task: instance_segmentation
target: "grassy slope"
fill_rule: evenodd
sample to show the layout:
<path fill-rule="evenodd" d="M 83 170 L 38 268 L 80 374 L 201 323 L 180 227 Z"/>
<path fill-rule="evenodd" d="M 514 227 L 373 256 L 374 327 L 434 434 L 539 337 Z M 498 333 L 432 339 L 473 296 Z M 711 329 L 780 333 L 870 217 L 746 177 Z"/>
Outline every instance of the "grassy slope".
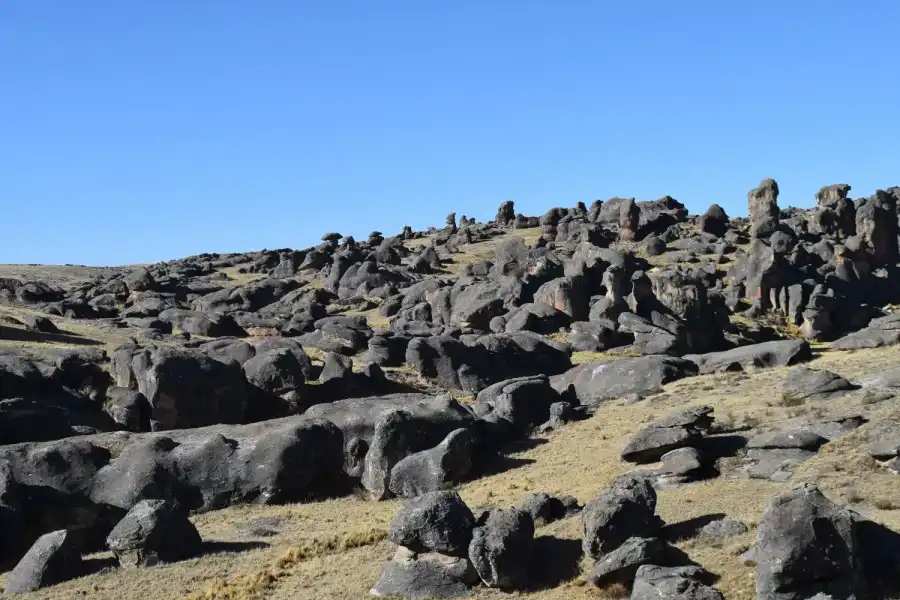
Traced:
<path fill-rule="evenodd" d="M 633 406 L 611 403 L 589 420 L 572 424 L 513 456 L 509 470 L 463 485 L 459 491 L 471 506 L 516 504 L 530 491 L 574 494 L 583 502 L 599 494 L 615 476 L 634 468 L 618 459 L 620 450 L 637 428 L 681 406 L 704 403 L 714 405 L 719 421 L 766 426 L 801 417 L 823 417 L 859 412 L 872 415 L 873 421 L 842 440 L 825 446 L 816 457 L 798 467 L 792 481 L 784 484 L 726 477 L 660 492 L 658 511 L 667 522 L 678 525 L 721 513 L 754 525 L 772 496 L 800 481 L 816 481 L 835 502 L 852 505 L 872 518 L 900 530 L 900 496 L 894 475 L 877 470 L 863 450 L 877 421 L 900 420 L 900 409 L 892 401 L 867 405 L 859 392 L 829 403 L 788 407 L 781 405 L 780 391 L 786 368 L 755 373 L 700 376 L 669 384 L 664 392 Z M 192 517 L 210 550 L 203 558 L 147 569 L 103 572 L 23 596 L 26 600 L 84 598 L 101 600 L 238 599 L 328 599 L 363 598 L 395 548 L 383 538 L 398 501 L 376 503 L 352 498 L 309 504 L 272 507 L 242 506 Z M 561 600 L 615 597 L 615 590 L 603 591 L 586 586 L 582 570 L 591 566 L 576 564 L 581 535 L 579 517 L 538 529 L 541 588 L 522 596 Z M 736 558 L 753 542 L 753 531 L 723 543 L 689 536 L 677 543 L 694 559 L 721 577 L 717 585 L 729 599 L 754 598 L 753 568 Z M 896 364 L 896 348 L 839 353 L 825 349 L 811 366 L 832 370 L 853 380 Z M 54 319 L 64 329 L 112 348 L 129 332 L 110 330 L 99 324 Z M 452 278 L 468 263 L 492 258 L 497 238 L 464 248 L 447 268 Z M 253 536 L 246 527 L 261 519 L 279 519 L 278 533 L 268 537 Z M 616 358 L 602 353 L 578 353 L 577 362 Z M 474 598 L 507 598 L 506 594 L 479 588 Z M 540 235 L 539 229 L 511 232 L 531 243 Z M 110 563 L 110 554 L 92 556 L 91 564 L 100 569 Z M 386 324 L 374 310 L 365 313 L 381 326 Z M 31 344 L 0 339 L 0 346 Z M 38 347 L 58 345 L 58 341 L 35 342 Z M 0 307 L 0 316 L 21 310 Z M 235 283 L 245 282 L 234 271 Z"/>
<path fill-rule="evenodd" d="M 310 504 L 272 507 L 242 506 L 193 517 L 205 540 L 218 542 L 207 556 L 173 565 L 93 575 L 29 595 L 22 598 L 74 598 L 156 600 L 175 598 L 242 599 L 363 598 L 394 550 L 383 537 L 398 504 L 394 501 L 376 503 L 350 498 Z M 799 416 L 823 417 L 860 412 L 876 417 L 873 421 L 900 419 L 900 410 L 893 401 L 865 405 L 860 391 L 837 401 L 787 408 L 780 403 L 780 387 L 787 369 L 777 369 L 745 375 L 709 375 L 683 380 L 667 386 L 665 392 L 636 405 L 610 404 L 591 419 L 568 426 L 513 457 L 516 465 L 508 470 L 461 486 L 460 492 L 471 506 L 516 504 L 531 490 L 573 494 L 583 502 L 597 495 L 617 475 L 633 468 L 619 459 L 618 453 L 631 434 L 644 424 L 679 407 L 702 402 L 714 405 L 718 419 L 771 425 Z M 900 530 L 900 510 L 874 508 L 900 506 L 896 476 L 876 470 L 862 449 L 869 439 L 872 423 L 837 442 L 825 446 L 815 458 L 800 466 L 791 482 L 783 484 L 725 477 L 660 493 L 658 511 L 670 525 L 721 513 L 754 525 L 772 496 L 800 481 L 816 481 L 834 501 L 857 507 L 870 517 Z M 678 543 L 693 558 L 720 577 L 718 586 L 728 598 L 753 598 L 753 567 L 742 564 L 737 557 L 752 543 L 752 533 L 721 543 L 690 536 Z M 825 352 L 812 366 L 829 369 L 854 379 L 896 363 L 896 348 L 849 353 Z M 538 530 L 544 566 L 576 552 L 580 538 L 580 519 L 574 518 Z M 570 573 L 566 580 L 524 596 L 559 600 L 612 597 L 612 593 L 589 588 L 580 573 Z M 266 517 L 282 520 L 278 535 L 256 538 L 246 530 L 246 524 Z M 559 580 L 565 573 L 554 568 L 540 576 L 545 581 Z M 481 589 L 475 598 L 506 597 L 499 593 Z M 249 541 L 266 546 L 246 549 Z"/>

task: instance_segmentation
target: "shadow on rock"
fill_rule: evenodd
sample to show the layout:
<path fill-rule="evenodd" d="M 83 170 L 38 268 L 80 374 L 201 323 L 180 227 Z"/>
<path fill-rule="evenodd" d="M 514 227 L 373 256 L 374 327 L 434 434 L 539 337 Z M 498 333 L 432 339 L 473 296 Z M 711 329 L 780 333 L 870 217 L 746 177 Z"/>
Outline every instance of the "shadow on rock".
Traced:
<path fill-rule="evenodd" d="M 747 438 L 741 435 L 731 434 L 707 436 L 698 443 L 698 448 L 711 463 L 723 458 L 736 456 L 741 450 L 745 448 L 748 442 Z"/>
<path fill-rule="evenodd" d="M 861 548 L 864 550 L 863 559 L 865 576 L 870 585 L 877 593 L 877 597 L 886 598 L 895 598 L 900 597 L 900 579 L 897 575 L 897 564 L 900 564 L 900 534 L 878 523 L 861 519 L 857 524 Z"/>

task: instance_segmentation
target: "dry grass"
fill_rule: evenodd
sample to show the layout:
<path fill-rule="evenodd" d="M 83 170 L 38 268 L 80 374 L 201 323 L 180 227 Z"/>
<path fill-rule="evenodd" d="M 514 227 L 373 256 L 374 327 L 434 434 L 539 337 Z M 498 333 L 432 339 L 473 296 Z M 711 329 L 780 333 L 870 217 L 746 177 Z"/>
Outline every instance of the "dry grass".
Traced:
<path fill-rule="evenodd" d="M 313 538 L 288 549 L 270 566 L 254 573 L 245 574 L 230 580 L 226 578 L 215 578 L 202 592 L 188 595 L 185 600 L 262 600 L 279 580 L 287 576 L 302 562 L 321 557 L 377 544 L 387 537 L 387 531 L 383 529 L 371 529 L 321 538 Z"/>
<path fill-rule="evenodd" d="M 376 503 L 349 498 L 302 505 L 237 507 L 193 517 L 204 539 L 229 543 L 253 541 L 265 543 L 266 547 L 219 553 L 171 565 L 93 575 L 22 597 L 55 600 L 86 597 L 98 600 L 229 599 L 340 599 L 365 597 L 394 548 L 382 537 L 398 505 L 396 501 Z M 471 507 L 516 505 L 527 493 L 537 491 L 575 495 L 582 503 L 597 495 L 618 475 L 634 468 L 619 459 L 620 449 L 637 429 L 677 408 L 694 404 L 711 404 L 719 418 L 737 423 L 752 423 L 764 428 L 791 421 L 794 408 L 779 404 L 786 367 L 747 374 L 731 373 L 694 377 L 667 385 L 665 391 L 633 406 L 617 402 L 606 404 L 595 416 L 552 433 L 546 442 L 513 455 L 514 468 L 462 485 L 459 492 Z M 838 441 L 825 445 L 816 457 L 796 467 L 791 482 L 785 483 L 723 477 L 659 493 L 658 512 L 670 525 L 721 514 L 754 525 L 773 496 L 800 482 L 815 481 L 829 497 L 893 528 L 900 529 L 900 494 L 896 475 L 880 469 L 864 450 L 879 422 L 900 422 L 900 408 L 894 402 L 863 403 L 863 393 L 853 393 L 835 401 L 817 404 L 817 413 L 823 416 L 865 413 L 872 421 Z M 753 565 L 741 563 L 738 556 L 750 546 L 756 534 L 752 531 L 727 541 L 688 536 L 676 544 L 720 579 L 716 585 L 728 599 L 754 599 Z M 897 363 L 895 348 L 848 353 L 824 352 L 811 366 L 828 369 L 854 380 Z M 623 597 L 623 589 L 597 590 L 586 584 L 585 572 L 552 588 L 520 595 L 531 599 L 567 600 Z M 538 529 L 538 534 L 576 543 L 581 537 L 580 519 L 573 518 Z M 246 530 L 247 523 L 264 517 L 282 520 L 277 535 L 257 539 Z M 475 600 L 508 597 L 492 590 L 476 589 Z"/>
<path fill-rule="evenodd" d="M 224 268 L 219 271 L 227 276 L 230 283 L 235 286 L 243 285 L 267 278 L 265 273 L 242 273 L 238 270 L 249 265 L 236 265 L 236 266 Z"/>
<path fill-rule="evenodd" d="M 601 352 L 579 351 L 572 353 L 571 361 L 574 365 L 578 365 L 592 362 L 609 361 L 626 358 L 638 357 L 642 355 L 626 350 L 621 352 Z"/>
<path fill-rule="evenodd" d="M 111 325 L 105 320 L 77 320 L 54 316 L 48 316 L 61 332 L 58 334 L 46 334 L 26 331 L 23 327 L 1 323 L 7 330 L 5 336 L 0 334 L 0 348 L 18 348 L 33 349 L 37 351 L 96 346 L 111 350 L 126 341 L 129 335 L 135 335 L 137 330 L 120 329 Z M 10 317 L 21 322 L 26 314 L 40 315 L 44 314 L 26 307 L 14 306 L 0 306 L 0 317 Z"/>

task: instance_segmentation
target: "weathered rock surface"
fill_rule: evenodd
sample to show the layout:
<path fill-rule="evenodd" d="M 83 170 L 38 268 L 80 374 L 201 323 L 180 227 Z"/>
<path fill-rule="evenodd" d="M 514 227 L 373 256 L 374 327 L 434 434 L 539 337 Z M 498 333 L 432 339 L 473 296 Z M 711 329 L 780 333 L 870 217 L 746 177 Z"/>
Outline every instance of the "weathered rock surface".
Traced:
<path fill-rule="evenodd" d="M 696 363 L 689 360 L 662 356 L 646 356 L 648 357 L 619 359 L 608 362 L 587 363 L 573 368 L 563 374 L 550 378 L 554 388 L 561 393 L 573 386 L 578 399 L 582 404 L 591 405 L 632 394 L 648 395 L 659 391 L 664 384 L 698 373 Z"/>
<path fill-rule="evenodd" d="M 188 512 L 184 507 L 162 500 L 143 500 L 134 506 L 116 526 L 107 538 L 107 544 L 122 567 L 146 567 L 153 566 L 161 562 L 174 562 L 195 556 L 202 551 L 202 541 L 198 532 L 188 518 Z"/>
<path fill-rule="evenodd" d="M 495 509 L 488 512 L 476 525 L 468 553 L 469 558 L 482 581 L 488 587 L 510 590 L 521 589 L 528 585 L 532 578 L 531 571 L 534 561 L 534 524 L 529 514 L 516 509 Z"/>
<path fill-rule="evenodd" d="M 61 530 L 45 534 L 39 538 L 15 567 L 6 577 L 5 590 L 6 594 L 19 594 L 33 591 L 83 575 L 86 570 L 83 563 L 80 551 L 75 541 L 75 536 L 65 530 Z"/>

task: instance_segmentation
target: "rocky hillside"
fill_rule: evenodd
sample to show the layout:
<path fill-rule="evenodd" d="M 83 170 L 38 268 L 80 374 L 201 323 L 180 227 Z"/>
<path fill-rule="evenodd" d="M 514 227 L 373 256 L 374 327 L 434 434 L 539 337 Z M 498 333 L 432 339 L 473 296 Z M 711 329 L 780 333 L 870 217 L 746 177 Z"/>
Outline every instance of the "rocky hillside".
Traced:
<path fill-rule="evenodd" d="M 823 187 L 813 210 L 779 209 L 777 182 L 766 180 L 748 193 L 749 218 L 731 218 L 716 204 L 697 217 L 670 196 L 647 203 L 621 197 L 525 217 L 506 201 L 487 224 L 450 214 L 444 228 L 357 240 L 330 232 L 316 248 L 200 255 L 160 264 L 113 268 L 0 265 L 0 547 L 5 595 L 19 597 L 160 600 L 402 597 L 650 598 L 796 600 L 900 599 L 900 359 L 898 212 L 900 187 L 852 201 L 848 184 Z"/>

